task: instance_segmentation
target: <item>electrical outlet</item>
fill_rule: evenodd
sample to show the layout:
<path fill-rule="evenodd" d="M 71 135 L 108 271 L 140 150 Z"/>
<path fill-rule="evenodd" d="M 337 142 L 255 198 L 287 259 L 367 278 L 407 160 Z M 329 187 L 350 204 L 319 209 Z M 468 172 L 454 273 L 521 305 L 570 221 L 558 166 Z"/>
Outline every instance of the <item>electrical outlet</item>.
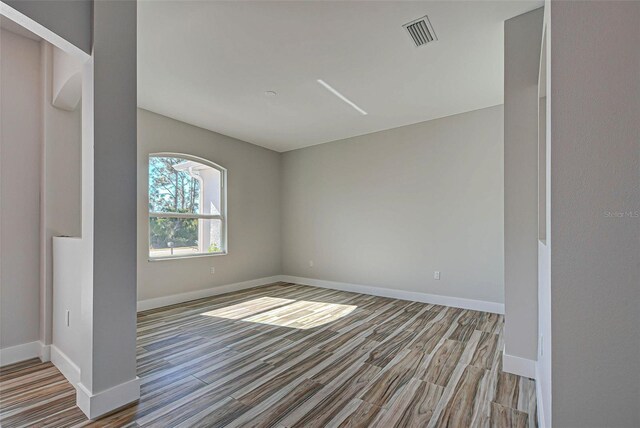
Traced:
<path fill-rule="evenodd" d="M 70 311 L 68 310 L 66 310 L 65 317 L 65 322 L 67 327 L 71 326 L 70 325 Z"/>
<path fill-rule="evenodd" d="M 309 260 L 309 267 L 314 267 L 314 263 L 313 260 Z"/>
<path fill-rule="evenodd" d="M 434 271 L 434 279 L 436 280 L 440 280 L 440 272 L 438 271 Z"/>
<path fill-rule="evenodd" d="M 210 274 L 213 274 L 211 275 L 215 274 L 215 267 L 210 267 Z"/>

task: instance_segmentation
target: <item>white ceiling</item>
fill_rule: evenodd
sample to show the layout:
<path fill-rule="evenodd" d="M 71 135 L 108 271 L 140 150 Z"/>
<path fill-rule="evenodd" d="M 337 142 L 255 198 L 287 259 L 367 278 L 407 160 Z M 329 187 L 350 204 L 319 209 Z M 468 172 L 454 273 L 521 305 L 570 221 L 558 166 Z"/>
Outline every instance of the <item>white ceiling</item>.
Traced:
<path fill-rule="evenodd" d="M 284 151 L 391 128 L 503 103 L 503 20 L 542 6 L 543 1 L 392 2 L 328 1 L 271 2 L 167 1 L 146 0 L 138 2 L 138 102 L 140 107 L 192 124 L 278 151 Z M 439 40 L 419 48 L 415 47 L 402 25 L 427 14 Z M 369 113 L 363 116 L 320 85 L 316 80 L 321 78 Z M 264 91 L 277 91 L 277 96 L 267 97 Z"/>

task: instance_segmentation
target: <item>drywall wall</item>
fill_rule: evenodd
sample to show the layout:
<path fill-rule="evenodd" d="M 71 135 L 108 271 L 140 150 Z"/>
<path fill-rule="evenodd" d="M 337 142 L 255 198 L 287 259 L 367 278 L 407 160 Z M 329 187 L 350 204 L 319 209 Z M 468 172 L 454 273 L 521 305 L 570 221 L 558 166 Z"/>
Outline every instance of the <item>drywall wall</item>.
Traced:
<path fill-rule="evenodd" d="M 42 317 L 41 336 L 45 344 L 50 344 L 55 339 L 57 347 L 64 351 L 71 352 L 65 340 L 76 340 L 77 334 L 61 334 L 65 329 L 78 327 L 80 310 L 80 294 L 76 290 L 66 287 L 67 284 L 60 284 L 56 291 L 56 298 L 53 300 L 53 236 L 65 236 L 80 237 L 81 230 L 81 108 L 69 111 L 53 107 L 52 102 L 55 92 L 54 83 L 54 58 L 57 49 L 59 55 L 67 55 L 44 41 L 42 46 L 43 108 L 43 147 L 42 196 L 44 239 L 42 243 L 41 296 Z M 70 310 L 70 327 L 66 326 L 65 310 Z M 74 61 L 70 55 L 68 61 Z"/>
<path fill-rule="evenodd" d="M 640 423 L 640 194 L 640 2 L 557 2 L 551 1 L 550 83 L 551 145 L 551 254 L 553 409 L 553 426 L 560 427 L 638 427 Z"/>
<path fill-rule="evenodd" d="M 79 348 L 77 364 L 81 380 L 77 386 L 77 404 L 89 418 L 95 418 L 139 398 L 139 380 L 136 376 L 136 163 L 136 129 L 136 1 L 123 0 L 116 2 L 97 2 L 93 10 L 93 42 L 92 60 L 83 64 L 82 85 L 82 239 L 58 238 L 57 254 L 74 255 L 75 259 L 57 260 L 68 269 L 73 262 L 75 277 L 80 289 L 81 307 L 79 320 L 81 328 L 73 345 Z M 54 31 L 65 34 L 65 27 L 81 27 L 86 23 L 77 21 L 87 17 L 61 12 L 56 1 L 44 2 L 34 1 L 24 12 L 44 25 L 55 24 Z M 75 47 L 51 34 L 47 34 L 69 52 L 79 54 Z M 84 5 L 94 3 L 69 2 L 67 6 Z"/>
<path fill-rule="evenodd" d="M 95 2 L 94 9 L 93 73 L 85 73 L 83 87 L 83 114 L 86 101 L 93 102 L 93 122 L 83 122 L 83 209 L 82 240 L 92 246 L 91 259 L 82 261 L 82 267 L 88 279 L 82 278 L 82 321 L 85 331 L 82 338 L 81 381 L 78 389 L 77 404 L 88 417 L 94 418 L 139 398 L 139 381 L 136 375 L 136 136 L 136 2 L 132 0 Z M 93 159 L 85 141 L 90 140 L 90 129 L 93 128 Z M 93 164 L 93 174 L 85 168 L 87 162 Z"/>
<path fill-rule="evenodd" d="M 138 296 L 141 300 L 212 288 L 218 286 L 281 274 L 280 227 L 280 154 L 260 147 L 193 126 L 144 110 L 139 109 L 138 114 Z M 227 169 L 228 255 L 210 256 L 170 260 L 148 261 L 148 154 L 160 152 L 169 152 L 193 155 L 209 160 Z M 210 267 L 215 267 L 215 275 L 210 273 Z"/>
<path fill-rule="evenodd" d="M 52 103 L 54 106 L 67 111 L 73 111 L 77 109 L 81 97 L 82 87 L 82 69 L 80 61 L 73 56 L 59 49 L 55 49 L 53 52 L 52 62 L 53 68 L 52 72 L 53 78 L 51 85 L 52 97 Z"/>
<path fill-rule="evenodd" d="M 552 426 L 552 351 L 551 286 L 550 270 L 551 250 L 550 228 L 551 210 L 550 186 L 551 182 L 550 167 L 550 118 L 548 114 L 550 102 L 550 60 L 550 28 L 549 24 L 550 14 L 550 0 L 545 0 L 543 42 L 541 52 L 538 89 L 539 105 L 538 115 L 539 185 L 538 195 L 539 215 L 539 237 L 538 250 L 538 341 L 536 368 L 537 409 L 539 426 L 543 428 Z"/>
<path fill-rule="evenodd" d="M 41 98 L 40 43 L 4 30 L 0 30 L 0 85 L 1 97 L 0 118 L 1 122 L 0 163 L 0 297 L 1 311 L 0 347 L 5 348 L 39 340 L 40 288 L 39 268 L 40 240 L 40 200 L 41 126 Z"/>
<path fill-rule="evenodd" d="M 91 54 L 92 32 L 92 18 L 93 0 L 3 0 L 3 2 L 42 25 L 86 52 Z"/>
<path fill-rule="evenodd" d="M 503 112 L 502 105 L 440 119 L 288 152 L 282 154 L 282 193 L 283 273 L 287 275 L 502 303 L 503 299 Z M 434 280 L 434 271 L 441 271 L 441 280 Z"/>
<path fill-rule="evenodd" d="M 505 21 L 504 120 L 504 258 L 505 310 L 505 355 L 536 361 L 537 332 L 538 208 L 538 75 L 544 13 L 540 8 Z"/>

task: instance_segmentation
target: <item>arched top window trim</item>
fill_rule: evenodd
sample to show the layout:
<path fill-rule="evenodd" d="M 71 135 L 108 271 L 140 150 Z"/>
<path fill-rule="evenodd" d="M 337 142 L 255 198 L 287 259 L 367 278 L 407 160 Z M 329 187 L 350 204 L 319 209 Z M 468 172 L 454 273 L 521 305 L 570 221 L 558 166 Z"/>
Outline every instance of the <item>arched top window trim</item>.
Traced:
<path fill-rule="evenodd" d="M 150 153 L 148 156 L 149 158 L 154 157 L 168 157 L 181 158 L 187 160 L 189 160 L 207 165 L 220 171 L 226 173 L 227 169 L 222 166 L 211 161 L 207 159 L 196 156 L 183 153 L 175 152 L 157 152 L 155 153 Z"/>

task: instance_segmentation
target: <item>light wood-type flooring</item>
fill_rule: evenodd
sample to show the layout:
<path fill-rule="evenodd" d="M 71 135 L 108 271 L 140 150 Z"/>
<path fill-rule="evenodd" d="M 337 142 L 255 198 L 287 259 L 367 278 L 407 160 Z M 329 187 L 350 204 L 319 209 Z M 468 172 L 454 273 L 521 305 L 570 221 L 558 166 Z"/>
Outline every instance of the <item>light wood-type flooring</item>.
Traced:
<path fill-rule="evenodd" d="M 0 424 L 6 428 L 19 426 L 42 427 L 92 426 L 109 427 L 466 427 L 536 427 L 535 381 L 503 372 L 501 360 L 503 319 L 500 315 L 291 284 L 279 283 L 139 313 L 138 319 L 138 372 L 141 382 L 141 401 L 95 422 L 89 422 L 75 405 L 75 390 L 52 364 L 32 360 L 3 368 L 0 372 Z"/>

